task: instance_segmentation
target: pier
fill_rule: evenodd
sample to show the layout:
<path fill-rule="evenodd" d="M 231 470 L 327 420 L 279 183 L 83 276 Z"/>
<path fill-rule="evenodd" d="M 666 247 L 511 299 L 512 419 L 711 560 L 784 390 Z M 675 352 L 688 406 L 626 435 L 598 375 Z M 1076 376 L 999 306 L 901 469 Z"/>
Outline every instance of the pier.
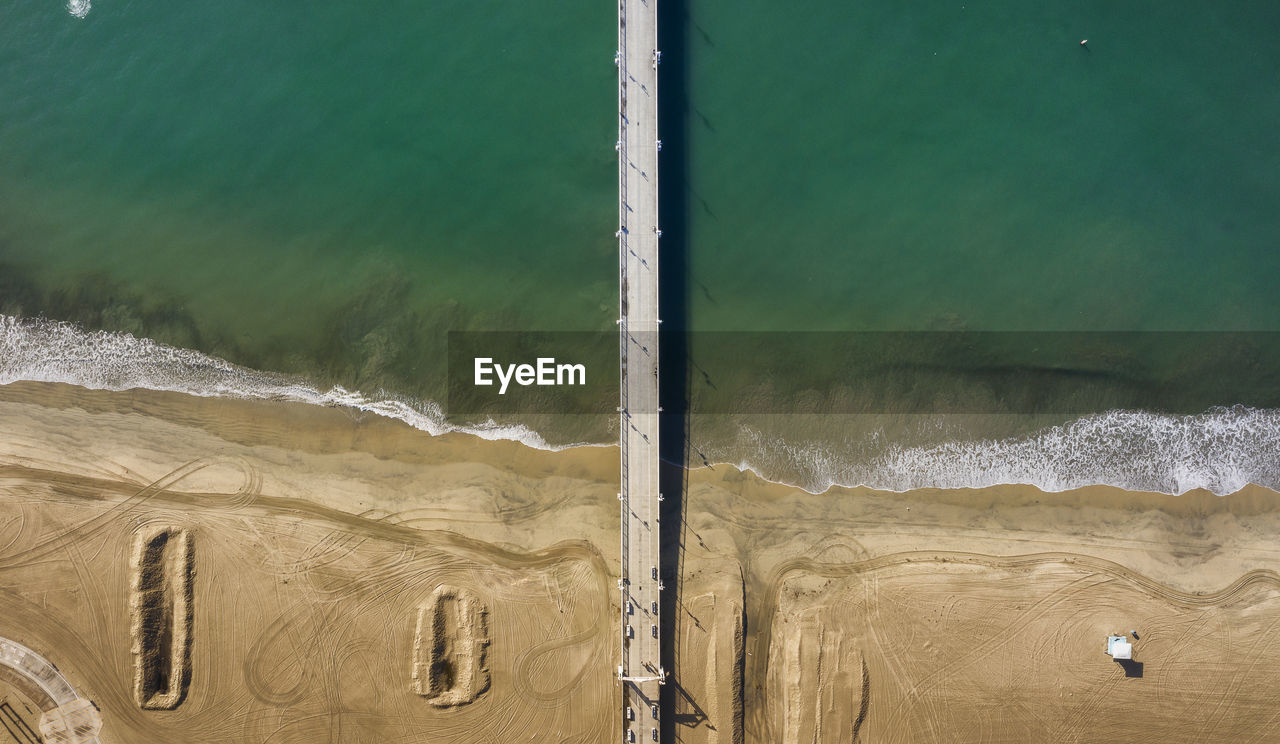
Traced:
<path fill-rule="evenodd" d="M 653 742 L 661 740 L 660 690 L 666 676 L 662 664 L 662 624 L 658 616 L 662 593 L 659 532 L 659 461 L 658 248 L 661 235 L 658 219 L 658 67 L 661 57 L 657 41 L 657 0 L 619 0 L 618 73 L 619 259 L 619 292 L 621 505 L 621 653 L 618 677 L 622 686 L 623 742 Z"/>

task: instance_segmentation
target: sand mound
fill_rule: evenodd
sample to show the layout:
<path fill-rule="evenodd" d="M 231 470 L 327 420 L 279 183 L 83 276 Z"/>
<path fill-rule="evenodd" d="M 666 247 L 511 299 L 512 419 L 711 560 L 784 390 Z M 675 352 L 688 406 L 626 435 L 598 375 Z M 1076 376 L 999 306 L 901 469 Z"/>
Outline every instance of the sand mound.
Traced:
<path fill-rule="evenodd" d="M 772 683 L 779 694 L 776 712 L 780 720 L 783 744 L 816 744 L 820 742 L 852 742 L 858 737 L 867 691 L 864 678 L 865 667 L 857 644 L 846 630 L 825 620 L 825 607 L 782 608 L 774 627 L 773 656 L 770 660 Z"/>
<path fill-rule="evenodd" d="M 143 709 L 168 710 L 176 708 L 185 697 L 190 680 L 190 643 L 192 627 L 192 582 L 194 567 L 190 536 L 186 530 L 169 527 L 150 527 L 136 535 L 131 563 L 133 588 L 130 605 L 132 620 L 133 651 L 135 662 L 134 694 L 136 703 Z"/>
<path fill-rule="evenodd" d="M 689 744 L 741 744 L 744 740 L 743 715 L 744 632 L 743 587 L 741 576 L 726 570 L 699 573 L 683 587 L 693 596 L 683 601 L 680 615 L 675 683 L 679 690 L 672 713 L 680 733 L 679 741 Z"/>
<path fill-rule="evenodd" d="M 414 661 L 412 677 L 415 692 L 428 698 L 428 702 L 438 707 L 451 707 L 470 703 L 490 688 L 487 648 L 489 644 L 488 613 L 486 606 L 470 592 L 451 586 L 440 586 L 427 603 L 419 608 L 414 644 Z"/>

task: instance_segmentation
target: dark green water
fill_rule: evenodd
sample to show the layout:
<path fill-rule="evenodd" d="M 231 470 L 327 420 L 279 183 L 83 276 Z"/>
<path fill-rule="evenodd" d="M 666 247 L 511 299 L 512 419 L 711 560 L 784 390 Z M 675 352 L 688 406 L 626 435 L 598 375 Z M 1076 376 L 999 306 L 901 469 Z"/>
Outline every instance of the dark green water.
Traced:
<path fill-rule="evenodd" d="M 615 16 L 608 4 L 471 2 L 356 4 L 101 2 L 81 21 L 57 3 L 10 3 L 0 10 L 0 315 L 39 316 L 150 338 L 245 365 L 417 401 L 441 399 L 447 330 L 607 330 L 616 316 Z M 806 5 L 666 0 L 684 40 L 671 39 L 663 65 L 679 115 L 662 181 L 689 205 L 669 227 L 683 257 L 663 265 L 690 288 L 685 323 L 694 330 L 1279 331 L 1280 99 L 1280 5 L 1176 2 L 829 2 Z M 885 441 L 932 443 L 1028 429 L 1020 426 L 928 425 L 929 437 L 900 422 L 765 425 L 733 420 L 693 434 L 712 459 L 740 460 L 806 483 L 871 481 Z M 817 348 L 811 360 L 768 348 L 731 365 L 732 383 L 758 396 L 803 399 L 776 370 L 801 364 L 807 378 L 841 379 L 848 350 Z M 1221 368 L 1179 354 L 1149 353 L 1115 349 L 1134 388 L 1192 373 L 1197 405 Z M 11 327 L 0 380 L 29 374 L 15 356 L 42 352 Z M 1223 482 L 1280 478 L 1236 458 Z M 1256 452 L 1262 440 L 1246 438 L 1199 449 Z M 1122 432 L 1130 440 L 1152 434 L 1151 422 Z M 1219 405 L 1248 402 L 1229 384 Z M 1032 478 L 997 469 L 993 478 Z"/>
<path fill-rule="evenodd" d="M 810 329 L 1280 330 L 1280 305 L 1273 294 L 1280 277 L 1280 94 L 1279 6 L 1267 3 L 1137 2 L 827 2 L 798 7 L 759 0 L 719 3 L 690 2 L 689 130 L 692 274 L 703 285 L 692 294 L 691 316 L 698 327 L 735 330 Z"/>
<path fill-rule="evenodd" d="M 616 313 L 613 118 L 612 9 L 589 2 L 557 3 L 557 12 L 505 2 L 383 3 L 374 11 L 354 3 L 279 4 L 236 1 L 187 5 L 140 0 L 97 4 L 83 21 L 71 17 L 56 3 L 6 3 L 0 18 L 0 260 L 4 274 L 0 306 L 9 312 L 44 313 L 196 347 L 256 368 L 305 372 L 355 385 L 431 391 L 446 328 L 604 328 Z"/>

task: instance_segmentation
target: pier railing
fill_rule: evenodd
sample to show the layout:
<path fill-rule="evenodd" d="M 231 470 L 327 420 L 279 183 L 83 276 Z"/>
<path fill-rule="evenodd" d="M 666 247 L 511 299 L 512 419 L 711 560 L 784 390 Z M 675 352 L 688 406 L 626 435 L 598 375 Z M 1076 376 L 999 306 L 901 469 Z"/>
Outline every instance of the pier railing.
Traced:
<path fill-rule="evenodd" d="M 626 439 L 628 410 L 627 340 L 628 336 L 627 309 L 627 272 L 628 232 L 627 208 L 628 189 L 627 166 L 629 162 L 626 137 L 627 114 L 626 10 L 626 0 L 619 0 L 618 41 L 615 62 L 618 68 L 618 137 L 617 141 L 619 210 L 618 218 L 619 300 L 618 328 L 619 336 L 619 376 L 620 404 L 619 408 L 620 486 L 619 494 L 621 535 L 620 544 L 620 623 L 619 627 L 620 657 L 619 676 L 630 672 L 627 635 L 629 598 L 629 528 L 628 449 Z"/>

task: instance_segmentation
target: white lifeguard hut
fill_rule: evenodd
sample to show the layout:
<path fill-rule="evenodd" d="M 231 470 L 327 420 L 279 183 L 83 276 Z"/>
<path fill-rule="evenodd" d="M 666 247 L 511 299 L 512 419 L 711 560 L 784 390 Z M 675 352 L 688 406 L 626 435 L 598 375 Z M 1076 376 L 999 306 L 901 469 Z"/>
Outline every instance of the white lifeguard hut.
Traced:
<path fill-rule="evenodd" d="M 1125 636 L 1108 636 L 1106 649 L 1106 653 L 1115 660 L 1119 661 L 1132 659 L 1132 645 Z"/>

